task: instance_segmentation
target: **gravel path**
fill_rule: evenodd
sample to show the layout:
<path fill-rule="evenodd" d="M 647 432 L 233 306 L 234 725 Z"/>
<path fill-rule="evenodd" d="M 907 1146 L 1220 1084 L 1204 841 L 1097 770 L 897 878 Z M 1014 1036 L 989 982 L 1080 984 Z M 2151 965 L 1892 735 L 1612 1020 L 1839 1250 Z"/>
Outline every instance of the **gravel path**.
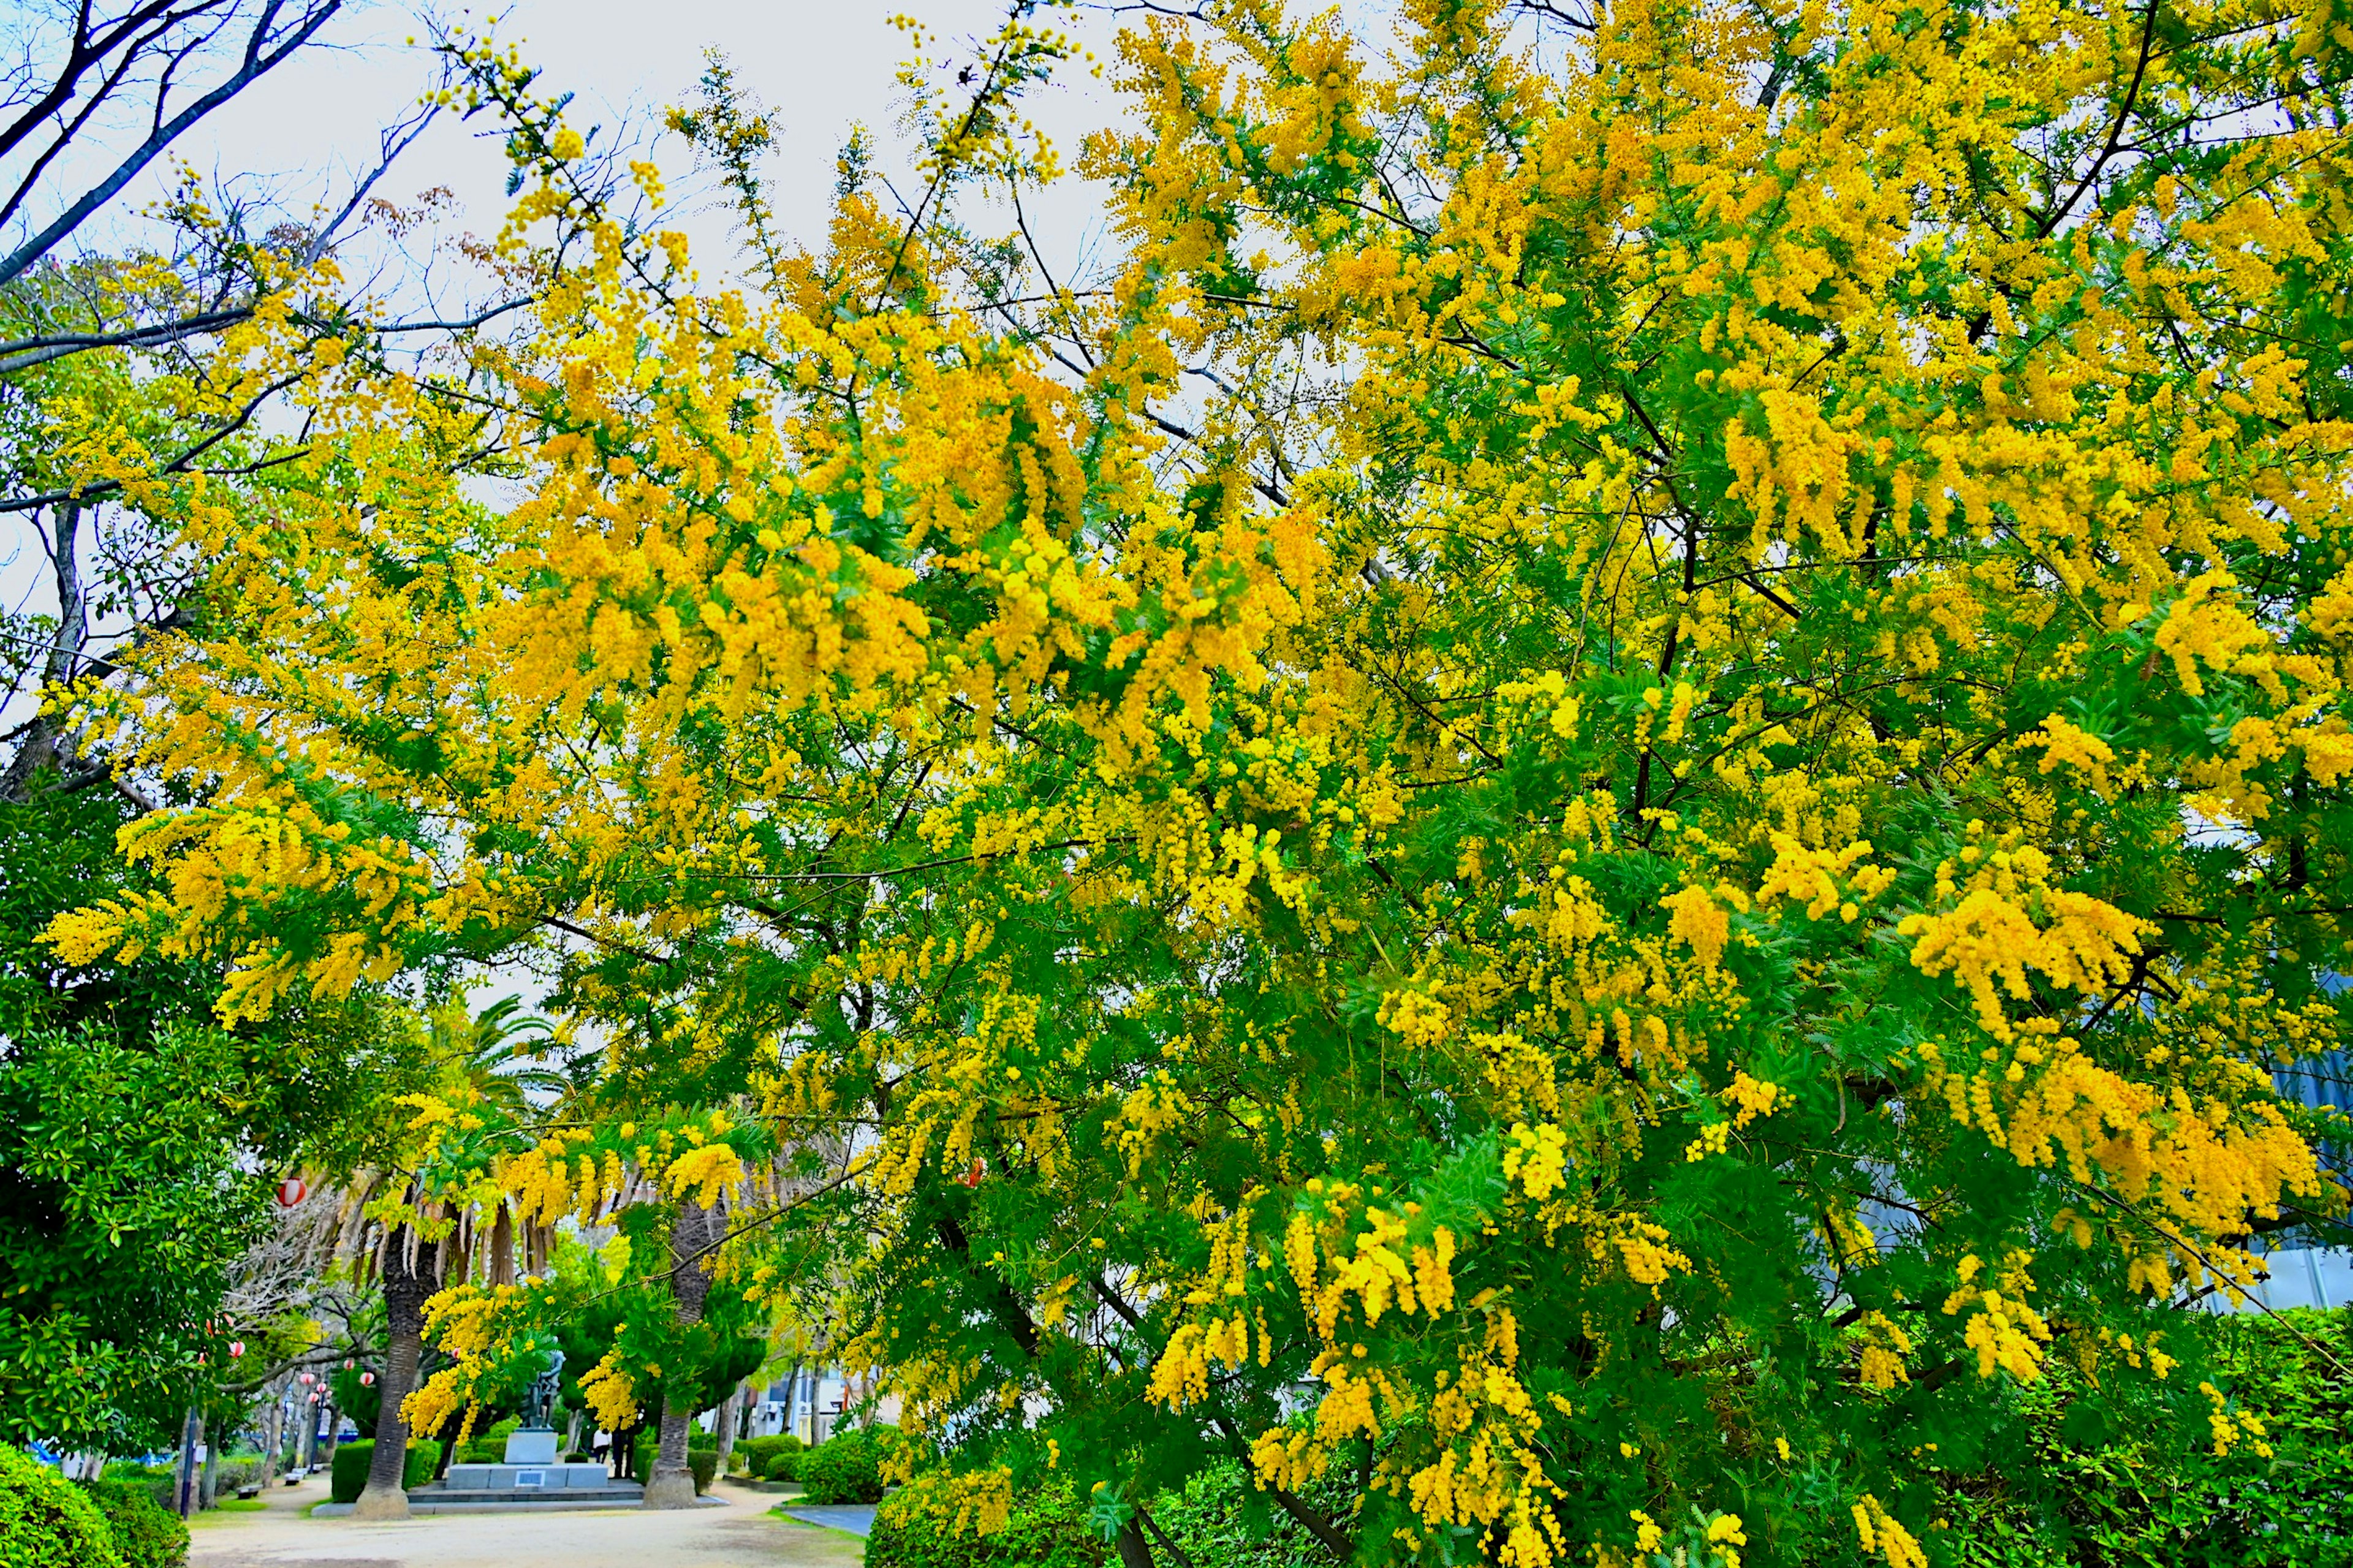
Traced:
<path fill-rule="evenodd" d="M 302 1510 L 325 1497 L 323 1478 L 271 1494 L 267 1510 L 201 1516 L 193 1528 L 189 1568 L 860 1568 L 862 1545 L 831 1530 L 768 1514 L 776 1498 L 721 1482 L 713 1491 L 728 1507 L 652 1512 L 634 1510 L 423 1517 L 389 1524 L 305 1518 Z"/>

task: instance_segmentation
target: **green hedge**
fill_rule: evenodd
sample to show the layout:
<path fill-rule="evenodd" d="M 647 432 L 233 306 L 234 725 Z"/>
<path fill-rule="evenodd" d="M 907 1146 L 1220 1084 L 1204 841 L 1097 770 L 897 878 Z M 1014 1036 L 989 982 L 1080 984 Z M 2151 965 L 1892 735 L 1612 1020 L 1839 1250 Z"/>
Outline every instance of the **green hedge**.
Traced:
<path fill-rule="evenodd" d="M 105 1517 L 118 1553 L 125 1568 L 182 1568 L 187 1559 L 189 1538 L 187 1525 L 174 1512 L 160 1505 L 153 1492 L 152 1480 L 131 1467 L 132 1473 L 118 1478 L 110 1471 L 90 1486 L 90 1495 Z"/>
<path fill-rule="evenodd" d="M 177 1508 L 178 1468 L 175 1462 L 151 1466 L 131 1461 L 112 1461 L 106 1466 L 100 1485 L 145 1490 L 163 1511 L 176 1518 Z"/>
<path fill-rule="evenodd" d="M 814 1504 L 871 1503 L 879 1501 L 884 1494 L 880 1471 L 887 1443 L 896 1433 L 890 1428 L 852 1428 L 798 1456 L 797 1478 L 805 1488 L 805 1500 Z"/>
<path fill-rule="evenodd" d="M 125 1568 L 101 1510 L 83 1489 L 64 1479 L 61 1473 L 15 1448 L 0 1444 L 0 1563 L 8 1568 Z"/>
<path fill-rule="evenodd" d="M 362 1439 L 339 1446 L 331 1463 L 330 1500 L 338 1503 L 354 1502 L 364 1489 L 373 1456 L 374 1439 Z M 405 1489 L 414 1489 L 430 1481 L 438 1460 L 438 1443 L 412 1441 L 407 1449 L 403 1484 Z"/>
<path fill-rule="evenodd" d="M 756 1473 L 762 1472 L 770 1459 L 778 1453 L 800 1453 L 804 1447 L 801 1439 L 791 1434 L 779 1434 L 754 1437 L 739 1442 L 735 1447 L 735 1450 L 747 1456 L 747 1465 Z"/>
<path fill-rule="evenodd" d="M 1102 1568 L 1109 1552 L 1098 1534 L 1089 1529 L 1075 1497 L 1064 1488 L 1018 1498 L 1002 1530 L 985 1537 L 955 1529 L 956 1507 L 942 1477 L 927 1475 L 884 1498 L 877 1509 L 865 1552 L 865 1568 Z M 1229 1568 L 1225 1563 L 1194 1558 L 1196 1568 Z"/>
<path fill-rule="evenodd" d="M 798 1479 L 798 1468 L 807 1456 L 807 1451 L 780 1450 L 769 1455 L 758 1474 L 758 1479 L 772 1481 L 789 1482 Z"/>

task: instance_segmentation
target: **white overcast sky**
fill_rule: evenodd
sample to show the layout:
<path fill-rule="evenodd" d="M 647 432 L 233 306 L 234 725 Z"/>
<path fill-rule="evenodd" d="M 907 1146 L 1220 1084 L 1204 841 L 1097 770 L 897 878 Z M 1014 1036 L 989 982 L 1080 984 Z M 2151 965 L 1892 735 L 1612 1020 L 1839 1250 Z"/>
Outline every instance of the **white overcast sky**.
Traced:
<path fill-rule="evenodd" d="M 440 15 L 477 26 L 495 16 L 494 36 L 520 44 L 524 59 L 543 70 L 540 90 L 578 94 L 566 115 L 576 127 L 654 126 L 664 105 L 690 101 L 708 47 L 724 49 L 743 83 L 768 106 L 782 135 L 768 172 L 788 236 L 812 244 L 821 237 L 834 177 L 834 157 L 854 122 L 865 122 L 882 144 L 881 172 L 897 176 L 905 165 L 895 124 L 905 100 L 892 75 L 908 52 L 905 36 L 888 20 L 900 9 L 922 18 L 944 52 L 992 32 L 1003 12 L 996 0 L 519 0 Z M 181 143 L 182 154 L 203 173 L 269 177 L 289 196 L 334 189 L 373 161 L 379 130 L 408 110 L 434 75 L 434 59 L 406 39 L 424 37 L 418 6 L 380 2 L 331 25 L 332 47 L 309 50 L 210 118 Z M 378 191 L 400 202 L 430 186 L 448 186 L 462 202 L 462 226 L 488 237 L 502 221 L 506 167 L 499 133 L 486 114 L 467 124 L 446 113 L 410 151 Z M 1031 101 L 1032 114 L 1073 160 L 1078 135 L 1116 112 L 1105 86 L 1077 64 Z M 687 148 L 665 133 L 653 149 L 683 207 L 668 218 L 695 236 L 699 258 L 725 238 L 727 220 L 696 201 Z M 1051 205 L 1058 271 L 1087 243 L 1092 200 L 1076 188 Z M 1066 27 L 1108 58 L 1113 19 L 1102 12 L 1076 12 Z"/>

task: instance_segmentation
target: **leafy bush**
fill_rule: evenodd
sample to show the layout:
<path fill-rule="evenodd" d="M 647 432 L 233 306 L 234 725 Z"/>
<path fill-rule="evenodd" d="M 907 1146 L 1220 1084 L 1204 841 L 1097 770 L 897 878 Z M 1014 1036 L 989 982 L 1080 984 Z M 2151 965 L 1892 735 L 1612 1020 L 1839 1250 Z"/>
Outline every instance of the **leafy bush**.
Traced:
<path fill-rule="evenodd" d="M 164 1512 L 176 1517 L 178 1476 L 176 1464 L 147 1465 L 128 1461 L 113 1461 L 107 1465 L 100 1484 L 145 1491 Z"/>
<path fill-rule="evenodd" d="M 778 1456 L 786 1454 L 797 1455 L 803 1448 L 801 1439 L 790 1434 L 776 1434 L 746 1439 L 735 1445 L 734 1453 L 742 1458 L 745 1473 L 754 1479 L 792 1479 L 793 1474 L 789 1464 L 782 1476 L 772 1474 L 770 1468 Z"/>
<path fill-rule="evenodd" d="M 866 1568 L 1101 1568 L 1109 1553 L 1099 1534 L 1090 1528 L 1075 1496 L 1064 1488 L 1018 1497 L 1003 1528 L 988 1536 L 977 1535 L 969 1522 L 956 1530 L 958 1508 L 952 1485 L 944 1476 L 923 1476 L 881 1500 L 866 1548 Z M 1213 1559 L 1195 1558 L 1196 1568 L 1213 1568 Z M 1214 1568 L 1230 1568 L 1225 1562 L 1215 1561 Z"/>
<path fill-rule="evenodd" d="M 690 1448 L 689 1462 L 698 1495 L 708 1493 L 716 1475 L 718 1454 L 715 1445 L 710 1447 Z"/>
<path fill-rule="evenodd" d="M 877 1429 L 853 1428 L 799 1456 L 797 1473 L 809 1503 L 822 1504 L 877 1502 L 884 1494 L 879 1469 L 887 1440 Z"/>
<path fill-rule="evenodd" d="M 338 1503 L 354 1502 L 364 1489 L 375 1447 L 374 1439 L 362 1439 L 339 1446 L 331 1463 L 330 1500 Z M 438 1444 L 415 1441 L 408 1446 L 403 1480 L 404 1489 L 412 1489 L 429 1482 L 438 1461 Z"/>
<path fill-rule="evenodd" d="M 779 1450 L 769 1455 L 760 1474 L 760 1479 L 772 1481 L 789 1482 L 798 1479 L 798 1467 L 807 1456 L 804 1451 Z"/>
<path fill-rule="evenodd" d="M 106 1520 L 118 1553 L 125 1568 L 181 1568 L 187 1557 L 189 1539 L 187 1525 L 174 1512 L 162 1506 L 153 1492 L 153 1478 L 139 1474 L 140 1467 L 122 1467 L 132 1473 L 117 1476 L 112 1468 L 88 1489 Z"/>
<path fill-rule="evenodd" d="M 1153 1520 L 1194 1563 L 1226 1568 L 1329 1568 L 1332 1554 L 1300 1524 L 1273 1507 L 1268 1494 L 1259 1489 L 1240 1462 L 1224 1459 L 1188 1478 L 1184 1486 L 1161 1493 L 1149 1504 Z M 1326 1512 L 1345 1515 L 1350 1493 L 1335 1477 L 1307 1488 L 1306 1500 Z"/>
<path fill-rule="evenodd" d="M 756 1467 L 764 1467 L 768 1459 L 779 1452 L 799 1453 L 805 1446 L 797 1436 L 786 1433 L 757 1436 L 746 1439 L 736 1445 L 736 1451 L 751 1456 L 751 1462 Z"/>
<path fill-rule="evenodd" d="M 16 1449 L 0 1444 L 0 1563 L 10 1568 L 125 1568 L 102 1512 L 84 1490 L 65 1480 L 61 1474 Z"/>
<path fill-rule="evenodd" d="M 2263 1420 L 2268 1458 L 2244 1438 L 2225 1457 L 2201 1447 L 2179 1458 L 2137 1430 L 2111 1430 L 2075 1393 L 2063 1373 L 2037 1390 L 2030 1458 L 1956 1474 L 1949 1496 L 1955 1560 L 1968 1568 L 2070 1568 L 2076 1563 L 2197 1563 L 2201 1568 L 2318 1568 L 2345 1562 L 2345 1500 L 2353 1494 L 2353 1384 L 2337 1368 L 2353 1363 L 2353 1313 L 2302 1311 L 2188 1321 L 2181 1330 L 2207 1337 L 2233 1404 Z"/>
<path fill-rule="evenodd" d="M 223 1458 L 217 1466 L 215 1476 L 215 1491 L 216 1496 L 233 1496 L 241 1488 L 259 1484 L 262 1473 L 262 1462 L 259 1457 Z"/>

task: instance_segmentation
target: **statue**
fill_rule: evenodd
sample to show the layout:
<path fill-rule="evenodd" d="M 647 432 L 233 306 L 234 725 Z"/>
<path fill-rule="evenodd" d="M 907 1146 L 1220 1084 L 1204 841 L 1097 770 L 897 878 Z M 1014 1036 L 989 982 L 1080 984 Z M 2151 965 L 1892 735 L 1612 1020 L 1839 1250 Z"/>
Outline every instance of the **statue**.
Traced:
<path fill-rule="evenodd" d="M 533 1379 L 525 1404 L 523 1430 L 550 1430 L 550 1417 L 557 1395 L 565 1357 L 560 1348 L 552 1348 L 548 1352 L 548 1364 Z"/>

